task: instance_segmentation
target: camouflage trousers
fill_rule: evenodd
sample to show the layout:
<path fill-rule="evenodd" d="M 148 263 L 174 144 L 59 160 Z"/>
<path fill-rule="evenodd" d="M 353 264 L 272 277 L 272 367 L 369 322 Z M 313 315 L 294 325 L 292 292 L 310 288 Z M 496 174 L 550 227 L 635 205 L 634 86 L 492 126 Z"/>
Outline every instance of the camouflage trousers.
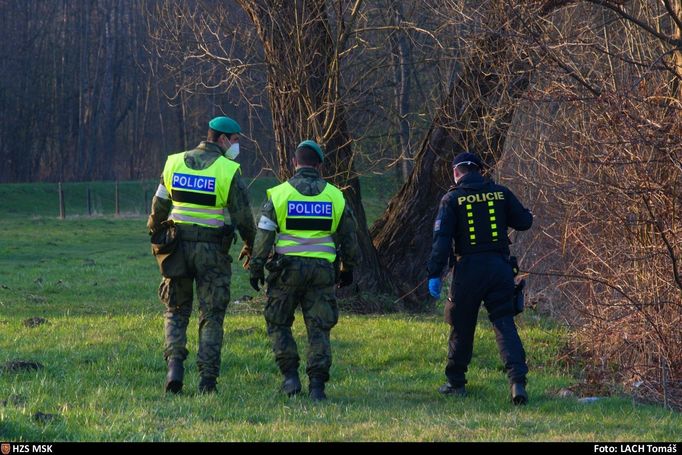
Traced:
<path fill-rule="evenodd" d="M 223 334 L 223 323 L 226 309 L 230 299 L 231 258 L 219 243 L 181 241 L 178 247 L 183 249 L 184 256 L 190 278 L 163 278 L 158 291 L 160 299 L 165 306 L 165 345 L 164 356 L 167 361 L 172 358 L 184 360 L 188 353 L 186 332 L 192 310 L 193 296 L 193 284 L 195 280 L 199 306 L 199 345 L 197 359 L 198 368 L 202 377 L 215 378 L 219 375 Z"/>
<path fill-rule="evenodd" d="M 326 260 L 288 256 L 284 259 L 282 269 L 272 271 L 268 277 L 267 301 L 264 312 L 268 332 L 277 365 L 283 374 L 298 369 L 300 359 L 298 353 L 297 345 L 292 335 L 295 309 L 300 304 L 307 331 L 308 342 L 307 365 L 306 371 L 308 376 L 326 382 L 329 378 L 329 372 L 332 362 L 330 339 L 330 330 L 337 324 L 339 314 L 335 294 L 335 273 L 333 265 Z"/>

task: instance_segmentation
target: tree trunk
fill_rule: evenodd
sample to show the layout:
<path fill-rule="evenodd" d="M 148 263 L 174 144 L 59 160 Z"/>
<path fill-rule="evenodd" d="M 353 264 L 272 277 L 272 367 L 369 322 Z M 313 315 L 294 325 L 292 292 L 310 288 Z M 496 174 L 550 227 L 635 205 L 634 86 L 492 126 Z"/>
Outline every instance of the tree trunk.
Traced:
<path fill-rule="evenodd" d="M 412 65 L 410 59 L 410 44 L 406 36 L 406 32 L 400 28 L 403 21 L 402 5 L 400 1 L 395 1 L 391 4 L 394 11 L 394 17 L 395 25 L 399 28 L 396 36 L 394 46 L 394 85 L 396 109 L 399 121 L 399 131 L 398 135 L 399 141 L 401 158 L 400 161 L 403 181 L 407 181 L 413 168 L 412 157 L 412 151 L 410 145 L 410 126 L 407 117 L 410 106 L 410 68 Z"/>
<path fill-rule="evenodd" d="M 89 36 L 89 26 L 90 20 L 89 13 L 91 0 L 81 0 L 80 17 L 80 30 L 81 36 L 79 42 L 79 66 L 78 77 L 79 81 L 78 94 L 78 122 L 77 145 L 77 164 L 79 173 L 84 173 L 87 169 L 87 162 L 90 158 L 87 156 L 86 141 L 88 122 L 87 106 L 89 70 L 88 66 L 89 48 L 90 37 Z"/>
<path fill-rule="evenodd" d="M 102 93 L 103 115 L 100 147 L 98 147 L 98 153 L 95 157 L 100 173 L 105 179 L 110 180 L 115 178 L 116 161 L 115 132 L 116 102 L 117 94 L 115 89 L 116 73 L 116 66 L 117 26 L 120 2 L 116 1 L 112 11 L 107 10 L 108 5 L 101 5 L 101 12 L 106 15 L 107 19 L 105 23 L 104 32 L 105 53 L 104 72 L 102 84 Z"/>
<path fill-rule="evenodd" d="M 455 144 L 453 136 L 448 129 L 450 118 L 447 112 L 450 106 L 444 105 L 440 109 L 415 158 L 414 170 L 400 190 L 391 200 L 382 217 L 375 222 L 370 231 L 381 263 L 392 276 L 406 302 L 411 309 L 429 306 L 430 299 L 425 285 L 426 275 L 425 266 L 430 250 L 432 227 L 438 204 L 448 185 L 448 164 L 451 159 Z M 447 99 L 454 104 L 454 87 Z"/>
<path fill-rule="evenodd" d="M 326 154 L 323 170 L 325 176 L 342 189 L 358 220 L 358 239 L 363 252 L 362 264 L 356 271 L 356 279 L 361 290 L 380 291 L 390 291 L 392 286 L 381 268 L 367 228 L 367 222 L 361 199 L 360 184 L 357 175 L 353 170 L 353 157 L 352 142 L 345 119 L 345 111 L 340 94 L 338 73 L 339 67 L 338 53 L 342 50 L 342 34 L 346 25 L 342 23 L 338 26 L 339 36 L 333 36 L 328 19 L 324 0 L 280 2 L 264 0 L 256 1 L 239 0 L 238 2 L 254 23 L 263 45 L 268 71 L 268 86 L 275 140 L 279 165 L 279 176 L 282 180 L 291 175 L 290 160 L 297 144 L 304 139 L 314 139 L 324 147 Z"/>

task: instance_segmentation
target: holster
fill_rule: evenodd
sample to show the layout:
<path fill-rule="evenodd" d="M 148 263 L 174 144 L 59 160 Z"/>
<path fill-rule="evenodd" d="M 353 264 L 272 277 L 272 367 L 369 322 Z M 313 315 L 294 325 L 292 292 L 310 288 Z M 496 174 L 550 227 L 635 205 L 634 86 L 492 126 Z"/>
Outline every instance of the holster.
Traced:
<path fill-rule="evenodd" d="M 172 220 L 167 220 L 162 223 L 160 228 L 151 234 L 151 251 L 157 261 L 161 274 L 167 278 L 177 278 L 186 277 L 188 273 L 184 258 L 183 251 L 179 244 L 179 238 L 177 226 Z"/>
<path fill-rule="evenodd" d="M 265 268 L 269 271 L 266 281 L 269 285 L 274 282 L 282 273 L 286 265 L 288 260 L 286 256 L 281 254 L 276 254 L 265 264 Z"/>
<path fill-rule="evenodd" d="M 519 267 L 517 258 L 514 256 L 510 256 L 508 261 L 512 269 L 514 277 L 518 276 L 519 271 Z"/>
<path fill-rule="evenodd" d="M 524 288 L 526 283 L 524 279 L 523 279 L 516 283 L 513 296 L 513 303 L 514 315 L 520 314 L 524 309 Z M 510 256 L 509 261 L 515 278 L 518 274 L 520 269 L 519 270 L 518 259 L 514 256 Z"/>
<path fill-rule="evenodd" d="M 450 290 L 450 294 L 446 300 L 444 307 L 444 320 L 448 325 L 453 326 L 453 315 L 455 307 L 454 296 L 455 289 L 454 288 L 454 280 L 457 269 L 458 258 L 452 253 L 449 258 L 449 267 L 453 268 L 451 270 L 453 281 L 453 285 Z"/>
<path fill-rule="evenodd" d="M 514 315 L 520 314 L 524 309 L 524 288 L 526 283 L 525 279 L 521 279 L 515 286 L 513 302 L 514 306 Z"/>

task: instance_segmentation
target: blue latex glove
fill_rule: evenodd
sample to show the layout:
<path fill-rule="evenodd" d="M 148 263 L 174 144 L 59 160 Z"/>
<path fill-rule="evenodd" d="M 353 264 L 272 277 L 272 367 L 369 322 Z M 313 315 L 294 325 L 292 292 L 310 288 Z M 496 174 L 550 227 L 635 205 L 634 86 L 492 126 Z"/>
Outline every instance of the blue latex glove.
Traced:
<path fill-rule="evenodd" d="M 442 282 L 441 278 L 430 278 L 428 282 L 428 286 L 430 295 L 435 298 L 440 298 L 441 291 L 442 287 Z"/>

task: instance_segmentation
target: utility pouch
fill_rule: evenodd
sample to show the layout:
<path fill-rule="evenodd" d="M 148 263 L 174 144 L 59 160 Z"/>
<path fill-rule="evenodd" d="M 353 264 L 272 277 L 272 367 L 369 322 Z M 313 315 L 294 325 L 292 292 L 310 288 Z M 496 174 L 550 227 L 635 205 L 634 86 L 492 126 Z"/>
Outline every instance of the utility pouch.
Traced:
<path fill-rule="evenodd" d="M 179 243 L 179 237 L 177 227 L 172 220 L 168 220 L 161 223 L 161 228 L 154 232 L 151 237 L 151 251 L 157 261 L 161 274 L 167 278 L 175 278 L 186 277 L 188 273 L 182 249 Z"/>
<path fill-rule="evenodd" d="M 445 304 L 444 311 L 444 320 L 448 325 L 453 326 L 453 315 L 455 307 L 455 303 L 452 301 L 452 297 L 448 297 Z"/>
<path fill-rule="evenodd" d="M 285 255 L 276 254 L 265 264 L 265 268 L 269 271 L 266 281 L 269 285 L 275 282 L 285 268 L 287 259 Z"/>

